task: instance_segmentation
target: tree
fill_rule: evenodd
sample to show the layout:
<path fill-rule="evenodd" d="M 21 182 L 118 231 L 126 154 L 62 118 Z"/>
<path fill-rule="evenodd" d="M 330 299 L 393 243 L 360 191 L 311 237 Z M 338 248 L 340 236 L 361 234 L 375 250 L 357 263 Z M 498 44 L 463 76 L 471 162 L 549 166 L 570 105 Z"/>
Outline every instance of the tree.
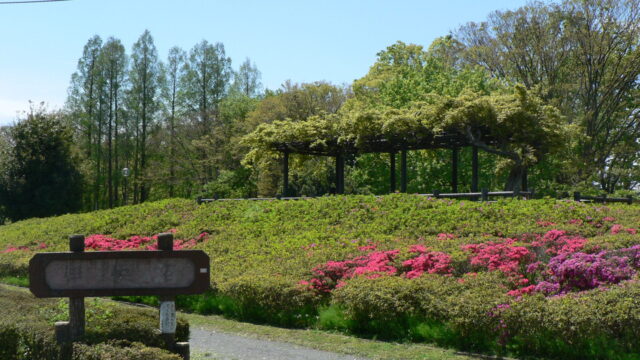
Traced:
<path fill-rule="evenodd" d="M 0 189 L 2 189 L 2 184 L 7 184 L 9 179 L 8 178 L 9 169 L 11 162 L 11 142 L 9 132 L 10 127 L 0 127 Z M 4 224 L 6 220 L 6 212 L 3 205 L 0 200 L 0 225 Z"/>
<path fill-rule="evenodd" d="M 9 166 L 5 178 L 1 179 L 0 190 L 0 207 L 4 208 L 7 217 L 14 221 L 34 217 L 45 217 L 78 211 L 81 207 L 82 193 L 82 180 L 71 153 L 72 129 L 63 124 L 60 114 L 45 113 L 43 108 L 31 111 L 26 119 L 20 121 L 9 130 L 11 145 Z"/>
<path fill-rule="evenodd" d="M 192 47 L 185 68 L 185 73 L 183 80 L 184 98 L 190 112 L 197 114 L 202 135 L 206 135 L 211 128 L 213 119 L 218 115 L 220 101 L 223 99 L 227 92 L 232 74 L 231 65 L 231 59 L 226 57 L 223 43 L 211 44 L 204 40 Z"/>
<path fill-rule="evenodd" d="M 118 191 L 120 175 L 119 166 L 119 151 L 118 147 L 119 143 L 118 139 L 121 123 L 119 123 L 119 119 L 121 100 L 123 93 L 122 89 L 126 79 L 127 60 L 124 47 L 119 39 L 109 38 L 102 48 L 99 60 L 103 78 L 105 83 L 107 114 L 107 177 L 108 207 L 110 208 L 117 204 L 118 198 Z M 116 171 L 114 175 L 114 162 Z"/>
<path fill-rule="evenodd" d="M 467 62 L 485 67 L 495 77 L 508 82 L 524 84 L 528 89 L 533 89 L 546 101 L 560 109 L 569 123 L 581 127 L 572 152 L 573 162 L 559 171 L 558 180 L 572 183 L 597 181 L 602 189 L 612 193 L 619 184 L 632 185 L 630 179 L 620 182 L 626 167 L 638 161 L 640 155 L 637 140 L 640 135 L 640 119 L 637 112 L 640 69 L 640 50 L 637 45 L 640 40 L 640 0 L 565 0 L 558 4 L 533 3 L 515 11 L 495 12 L 484 22 L 467 24 L 456 33 L 457 37 L 466 47 L 464 55 Z"/>
<path fill-rule="evenodd" d="M 178 47 L 172 47 L 169 51 L 166 66 L 164 66 L 164 77 L 165 81 L 162 90 L 162 94 L 167 110 L 167 124 L 169 140 L 169 191 L 168 189 L 169 197 L 173 197 L 175 193 L 174 190 L 176 180 L 176 173 L 177 137 L 176 124 L 178 115 L 181 113 L 181 106 L 179 96 L 180 90 L 180 81 L 184 73 L 184 67 L 186 59 L 186 55 L 184 51 Z"/>
<path fill-rule="evenodd" d="M 404 109 L 433 95 L 456 97 L 466 90 L 485 95 L 502 90 L 502 84 L 491 79 L 489 73 L 476 66 L 470 66 L 462 61 L 461 54 L 465 47 L 454 38 L 448 36 L 435 39 L 426 51 L 421 45 L 398 42 L 377 53 L 378 58 L 364 77 L 355 81 L 353 86 L 354 96 L 349 99 L 344 106 L 340 113 L 367 112 L 376 109 L 383 111 L 389 108 Z M 451 150 L 445 149 L 410 151 L 407 160 L 408 178 L 407 191 L 423 193 L 450 188 L 451 158 Z M 347 168 L 346 185 L 356 192 L 388 193 L 389 187 L 389 154 L 363 154 L 357 156 L 352 167 Z M 485 186 L 491 188 L 501 185 L 503 171 L 496 168 L 496 156 L 481 151 L 480 158 L 482 179 Z M 460 174 L 469 173 L 472 153 L 470 149 L 461 149 L 460 154 Z M 461 176 L 460 188 L 471 189 L 471 183 L 467 180 L 470 176 Z M 368 127 L 366 122 L 361 126 Z"/>
<path fill-rule="evenodd" d="M 94 191 L 85 191 L 85 204 L 91 204 L 89 208 L 97 209 L 99 205 L 99 187 L 100 175 L 98 153 L 97 148 L 102 140 L 98 136 L 98 124 L 101 120 L 97 116 L 102 114 L 98 111 L 100 100 L 101 90 L 100 86 L 102 74 L 99 70 L 99 58 L 102 46 L 102 41 L 100 37 L 95 35 L 85 44 L 82 57 L 78 60 L 77 69 L 72 75 L 66 106 L 69 112 L 76 131 L 76 136 L 86 160 L 85 175 L 94 179 L 92 189 Z"/>
<path fill-rule="evenodd" d="M 214 178 L 214 168 L 206 155 L 207 151 L 216 142 L 211 137 L 215 127 L 221 125 L 215 121 L 219 120 L 220 103 L 227 94 L 232 73 L 230 58 L 226 57 L 223 43 L 210 44 L 204 39 L 191 49 L 188 60 L 185 65 L 185 73 L 182 79 L 183 98 L 189 115 L 194 121 L 195 128 L 193 142 L 202 173 L 201 179 L 202 185 Z"/>
<path fill-rule="evenodd" d="M 255 64 L 252 64 L 248 57 L 240 66 L 239 70 L 233 74 L 234 82 L 232 86 L 233 90 L 241 93 L 248 97 L 255 97 L 259 95 L 261 90 L 262 85 L 260 81 L 261 75 Z"/>
<path fill-rule="evenodd" d="M 133 172 L 135 185 L 134 199 L 144 203 L 148 197 L 148 186 L 146 182 L 146 173 L 148 157 L 147 143 L 150 127 L 158 110 L 158 92 L 160 77 L 159 64 L 157 52 L 150 31 L 146 30 L 133 45 L 131 58 L 132 64 L 129 77 L 131 84 L 130 95 L 134 120 L 135 140 L 134 168 Z"/>

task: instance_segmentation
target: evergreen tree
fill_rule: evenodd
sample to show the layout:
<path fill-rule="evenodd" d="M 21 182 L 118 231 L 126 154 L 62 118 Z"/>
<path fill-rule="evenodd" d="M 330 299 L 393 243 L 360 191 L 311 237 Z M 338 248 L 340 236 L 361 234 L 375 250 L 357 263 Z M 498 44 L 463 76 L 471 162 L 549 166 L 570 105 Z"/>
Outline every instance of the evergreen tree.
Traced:
<path fill-rule="evenodd" d="M 81 176 L 72 157 L 71 149 L 72 129 L 64 124 L 58 114 L 47 114 L 41 108 L 30 112 L 26 119 L 20 121 L 8 131 L 11 143 L 10 157 L 4 178 L 0 179 L 0 208 L 4 208 L 6 216 L 13 221 L 34 217 L 45 217 L 78 211 L 81 207 L 82 193 L 82 183 Z"/>

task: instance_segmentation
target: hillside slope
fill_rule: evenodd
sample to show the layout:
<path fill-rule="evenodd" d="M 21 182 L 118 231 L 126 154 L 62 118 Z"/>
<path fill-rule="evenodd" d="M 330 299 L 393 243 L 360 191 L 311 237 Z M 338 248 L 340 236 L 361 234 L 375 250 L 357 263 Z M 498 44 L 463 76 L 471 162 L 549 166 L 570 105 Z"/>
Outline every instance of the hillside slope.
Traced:
<path fill-rule="evenodd" d="M 575 357 L 609 357 L 611 352 L 622 354 L 640 350 L 631 336 L 640 326 L 640 311 L 640 301 L 628 296 L 638 291 L 637 281 L 640 264 L 639 205 L 602 206 L 555 200 L 503 201 L 493 203 L 439 200 L 413 195 L 399 194 L 381 197 L 345 196 L 292 201 L 233 201 L 196 205 L 194 201 L 175 199 L 90 213 L 24 221 L 0 227 L 0 276 L 25 275 L 28 260 L 34 251 L 66 251 L 66 236 L 77 233 L 88 235 L 87 243 L 96 249 L 154 247 L 152 235 L 166 231 L 175 231 L 179 246 L 206 250 L 212 261 L 212 292 L 204 296 L 183 299 L 183 304 L 195 310 L 291 326 L 316 326 L 389 338 L 433 342 L 443 345 L 473 350 Z M 614 305 L 595 313 L 593 309 L 604 302 Z M 527 318 L 533 308 L 537 318 Z"/>

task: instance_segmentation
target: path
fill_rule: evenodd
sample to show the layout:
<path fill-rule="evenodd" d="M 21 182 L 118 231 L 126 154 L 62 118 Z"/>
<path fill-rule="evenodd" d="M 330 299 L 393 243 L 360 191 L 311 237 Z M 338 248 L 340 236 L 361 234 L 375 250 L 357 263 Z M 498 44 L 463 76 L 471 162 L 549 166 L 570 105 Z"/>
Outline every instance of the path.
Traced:
<path fill-rule="evenodd" d="M 194 327 L 190 328 L 190 342 L 191 352 L 200 356 L 195 359 L 238 360 L 367 360 L 362 358 L 312 349 L 283 342 L 262 340 Z"/>

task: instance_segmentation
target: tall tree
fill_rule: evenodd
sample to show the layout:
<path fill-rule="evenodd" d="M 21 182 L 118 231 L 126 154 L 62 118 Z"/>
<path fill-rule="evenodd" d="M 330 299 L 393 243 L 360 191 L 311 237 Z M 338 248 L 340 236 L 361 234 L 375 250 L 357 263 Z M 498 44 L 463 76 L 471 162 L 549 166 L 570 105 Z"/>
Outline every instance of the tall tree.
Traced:
<path fill-rule="evenodd" d="M 202 182 L 205 183 L 213 178 L 213 167 L 206 155 L 206 148 L 210 148 L 213 140 L 208 136 L 213 133 L 214 123 L 219 116 L 219 106 L 221 101 L 227 93 L 232 73 L 231 64 L 231 59 L 226 56 L 223 43 L 210 44 L 205 39 L 191 49 L 188 60 L 185 65 L 185 73 L 183 77 L 183 88 L 185 104 L 192 117 L 196 118 L 197 134 L 196 141 L 197 152 L 203 171 Z"/>
<path fill-rule="evenodd" d="M 237 72 L 234 73 L 233 89 L 243 94 L 248 97 L 255 97 L 259 95 L 262 87 L 260 80 L 261 78 L 261 74 L 256 65 L 251 63 L 250 59 L 248 57 L 240 66 Z"/>
<path fill-rule="evenodd" d="M 66 106 L 69 109 L 76 132 L 87 162 L 86 168 L 92 170 L 94 182 L 92 187 L 93 191 L 85 191 L 85 203 L 96 209 L 98 205 L 98 188 L 99 184 L 98 169 L 94 166 L 97 162 L 95 149 L 96 145 L 100 140 L 97 136 L 97 119 L 100 91 L 101 74 L 99 70 L 99 58 L 102 45 L 101 37 L 95 35 L 84 45 L 82 57 L 78 60 L 77 69 L 72 75 Z"/>
<path fill-rule="evenodd" d="M 131 57 L 132 61 L 130 75 L 131 90 L 129 94 L 133 99 L 136 127 L 136 152 L 134 167 L 134 179 L 137 189 L 133 197 L 141 202 L 147 201 L 149 188 L 146 182 L 147 156 L 147 145 L 148 133 L 158 109 L 158 91 L 160 75 L 157 51 L 150 31 L 146 30 L 133 45 Z"/>
<path fill-rule="evenodd" d="M 165 81 L 162 90 L 162 95 L 166 104 L 167 112 L 167 124 L 169 140 L 169 155 L 168 159 L 169 163 L 169 197 L 174 197 L 175 193 L 174 188 L 175 188 L 176 176 L 177 135 L 176 126 L 177 118 L 181 111 L 179 95 L 181 82 L 180 81 L 184 73 L 184 67 L 186 59 L 186 54 L 180 47 L 172 47 L 169 52 L 166 64 L 164 67 L 164 75 Z"/>
<path fill-rule="evenodd" d="M 227 92 L 232 73 L 231 64 L 231 59 L 226 56 L 223 43 L 210 44 L 205 39 L 191 49 L 188 60 L 185 67 L 185 75 L 183 78 L 183 86 L 185 94 L 185 100 L 191 111 L 196 112 L 202 127 L 202 133 L 206 134 L 209 129 L 210 131 L 211 123 L 218 113 L 218 107 L 221 101 Z"/>
<path fill-rule="evenodd" d="M 117 204 L 119 179 L 120 177 L 119 165 L 118 136 L 120 129 L 119 117 L 121 100 L 123 94 L 122 88 L 126 78 L 126 60 L 125 50 L 120 40 L 113 38 L 109 38 L 102 48 L 100 56 L 100 64 L 105 84 L 107 113 L 107 132 L 106 136 L 107 146 L 107 175 L 108 207 L 110 208 Z M 114 162 L 116 171 L 114 172 Z"/>

